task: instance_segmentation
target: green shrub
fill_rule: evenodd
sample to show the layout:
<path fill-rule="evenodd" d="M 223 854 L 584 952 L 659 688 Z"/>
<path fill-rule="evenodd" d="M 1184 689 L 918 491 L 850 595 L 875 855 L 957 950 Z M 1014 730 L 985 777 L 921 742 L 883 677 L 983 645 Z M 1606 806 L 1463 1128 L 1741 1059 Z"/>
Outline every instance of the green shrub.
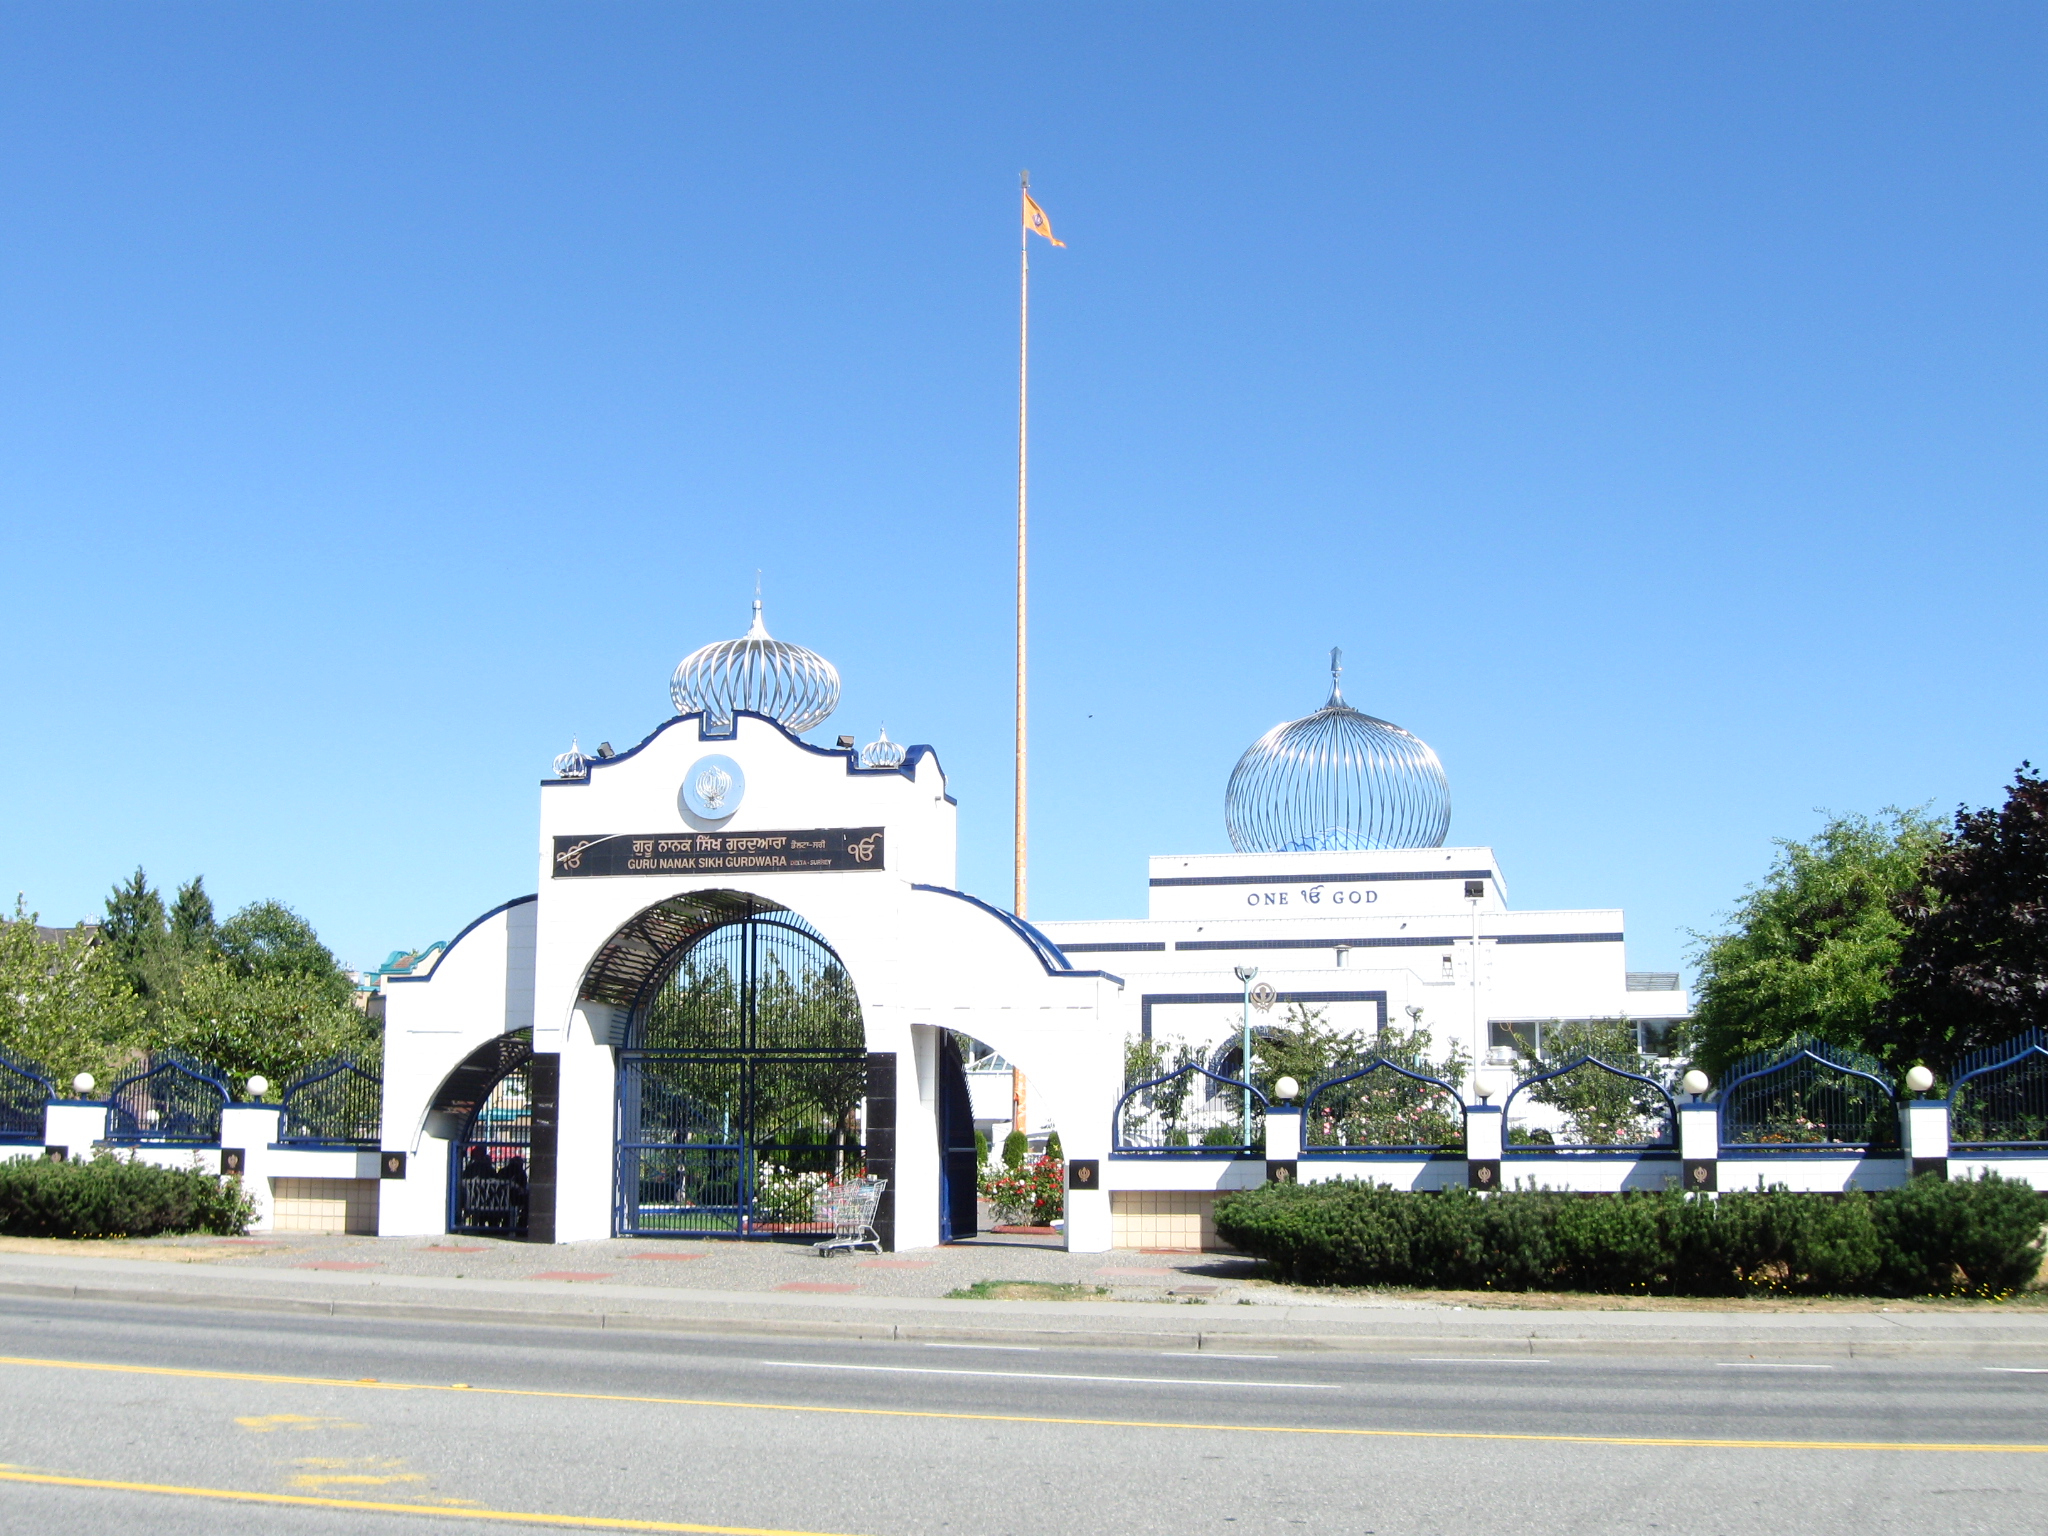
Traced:
<path fill-rule="evenodd" d="M 976 1165 L 978 1169 L 988 1165 L 990 1154 L 990 1142 L 986 1133 L 977 1128 L 975 1132 L 975 1143 Z"/>
<path fill-rule="evenodd" d="M 1024 1131 L 1013 1129 L 1004 1140 L 1001 1157 L 1003 1164 L 1013 1172 L 1021 1169 L 1029 1154 L 1029 1140 Z"/>
<path fill-rule="evenodd" d="M 253 1203 L 238 1181 L 198 1169 L 167 1169 L 102 1154 L 82 1163 L 24 1159 L 0 1163 L 0 1235 L 40 1237 L 97 1238 L 197 1232 L 235 1236 L 245 1231 L 254 1214 Z"/>
<path fill-rule="evenodd" d="M 1055 1159 L 1063 1159 L 1063 1147 L 1057 1130 L 1052 1130 L 1048 1135 L 1044 1156 Z"/>
<path fill-rule="evenodd" d="M 1592 1195 L 1520 1190 L 1484 1196 L 1465 1189 L 1418 1195 L 1355 1181 L 1276 1183 L 1226 1196 L 1216 1205 L 1216 1229 L 1226 1240 L 1300 1283 L 1740 1296 L 1761 1291 L 1809 1294 L 2005 1294 L 2030 1282 L 2041 1262 L 2048 1196 L 1990 1174 L 1976 1180 L 1948 1182 L 1927 1176 L 1876 1196 L 1855 1191 L 1839 1196 L 1770 1191 L 1687 1196 L 1680 1191 Z"/>

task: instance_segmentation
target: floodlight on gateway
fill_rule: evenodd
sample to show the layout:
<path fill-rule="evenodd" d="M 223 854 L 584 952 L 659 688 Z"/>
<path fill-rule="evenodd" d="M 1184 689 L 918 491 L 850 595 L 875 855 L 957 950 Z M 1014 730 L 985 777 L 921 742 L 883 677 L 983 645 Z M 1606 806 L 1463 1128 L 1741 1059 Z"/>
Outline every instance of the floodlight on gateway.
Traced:
<path fill-rule="evenodd" d="M 1248 749 L 1233 770 L 1226 791 L 1226 828 L 1235 852 L 1281 852 L 1442 847 L 1450 826 L 1448 780 L 1433 749 L 1403 728 L 1354 709 L 1343 701 L 1340 688 L 1341 650 L 1331 650 L 1331 691 L 1327 703 L 1312 715 L 1274 727 Z"/>
<path fill-rule="evenodd" d="M 841 684 L 836 668 L 822 656 L 802 646 L 773 639 L 764 628 L 761 599 L 754 598 L 752 626 L 743 638 L 706 645 L 683 659 L 673 674 L 669 694 L 679 715 L 701 711 L 715 732 L 730 732 L 737 711 L 752 711 L 772 718 L 796 734 L 822 723 L 837 708 Z"/>

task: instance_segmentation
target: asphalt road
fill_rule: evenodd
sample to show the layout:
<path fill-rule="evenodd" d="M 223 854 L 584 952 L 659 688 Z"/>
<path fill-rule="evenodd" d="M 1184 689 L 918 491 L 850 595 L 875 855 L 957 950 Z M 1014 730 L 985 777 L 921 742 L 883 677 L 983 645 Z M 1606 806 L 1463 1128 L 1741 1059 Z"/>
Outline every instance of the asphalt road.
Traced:
<path fill-rule="evenodd" d="M 233 1313 L 14 1298 L 0 1300 L 0 1529 L 13 1534 L 434 1532 L 571 1523 L 588 1528 L 860 1533 L 1240 1533 L 1307 1529 L 1387 1536 L 1429 1533 L 1843 1532 L 2037 1532 L 2048 1524 L 2048 1373 L 1924 1358 L 1833 1362 L 1726 1357 L 1322 1354 L 1242 1355 L 707 1338 Z"/>

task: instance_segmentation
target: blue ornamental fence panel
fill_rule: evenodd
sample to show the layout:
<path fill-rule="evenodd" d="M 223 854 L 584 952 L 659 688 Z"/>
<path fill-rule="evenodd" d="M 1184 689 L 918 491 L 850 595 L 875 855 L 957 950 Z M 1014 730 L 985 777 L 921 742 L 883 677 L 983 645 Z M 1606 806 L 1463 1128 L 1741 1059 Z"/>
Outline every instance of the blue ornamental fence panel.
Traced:
<path fill-rule="evenodd" d="M 1533 1073 L 1514 1085 L 1503 1105 L 1503 1119 L 1510 1127 L 1506 1155 L 1585 1154 L 1613 1152 L 1676 1155 L 1676 1105 L 1667 1087 L 1651 1075 L 1617 1066 L 1591 1053 L 1581 1053 L 1559 1065 Z M 1512 1124 L 1516 1099 L 1526 1093 L 1529 1102 L 1549 1106 L 1563 1121 L 1562 1130 L 1517 1131 Z"/>
<path fill-rule="evenodd" d="M 1464 1100 L 1453 1083 L 1387 1057 L 1375 1057 L 1367 1065 L 1311 1086 L 1303 1107 L 1303 1155 L 1341 1155 L 1351 1153 L 1461 1154 L 1464 1146 Z"/>
<path fill-rule="evenodd" d="M 210 1146 L 219 1144 L 222 1114 L 230 1093 L 220 1073 L 211 1067 L 171 1055 L 155 1055 L 145 1069 L 118 1082 L 110 1093 L 107 1138 L 112 1143 L 181 1146 Z"/>
<path fill-rule="evenodd" d="M 380 1059 L 373 1055 L 345 1055 L 334 1057 L 308 1070 L 285 1089 L 280 1104 L 279 1144 L 302 1147 L 377 1148 L 381 1145 L 382 1080 Z"/>
<path fill-rule="evenodd" d="M 1963 1057 L 1951 1075 L 1951 1149 L 1955 1151 L 2018 1151 L 2048 1148 L 2048 1032 L 2033 1027 L 2010 1040 Z"/>
<path fill-rule="evenodd" d="M 1728 1074 L 1720 1094 L 1720 1137 L 1723 1149 L 1815 1154 L 1896 1150 L 1900 1142 L 1896 1092 L 1876 1058 L 1846 1047 L 1815 1040 L 1797 1040 L 1775 1052 L 1758 1052 L 1738 1062 Z"/>
<path fill-rule="evenodd" d="M 1118 1154 L 1235 1157 L 1263 1155 L 1267 1099 L 1256 1087 L 1193 1063 L 1165 1075 L 1128 1086 L 1116 1107 L 1112 1127 L 1112 1151 Z M 1250 1095 L 1250 1135 L 1246 1135 L 1245 1096 Z"/>
<path fill-rule="evenodd" d="M 44 1070 L 25 1061 L 0 1056 L 0 1144 L 40 1144 L 44 1138 L 47 1104 L 55 1095 L 51 1079 Z"/>

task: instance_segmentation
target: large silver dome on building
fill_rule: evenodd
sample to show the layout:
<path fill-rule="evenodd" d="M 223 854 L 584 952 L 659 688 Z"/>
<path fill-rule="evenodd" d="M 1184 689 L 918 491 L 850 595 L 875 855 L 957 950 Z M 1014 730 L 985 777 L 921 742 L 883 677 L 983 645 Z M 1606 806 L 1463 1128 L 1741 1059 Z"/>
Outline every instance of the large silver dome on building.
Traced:
<path fill-rule="evenodd" d="M 706 645 L 683 659 L 673 674 L 669 693 L 679 715 L 702 711 L 715 730 L 730 729 L 736 711 L 749 710 L 771 717 L 796 734 L 822 723 L 836 708 L 840 695 L 840 678 L 833 664 L 805 647 L 773 639 L 764 628 L 761 599 L 755 597 L 751 628 L 743 638 Z"/>
<path fill-rule="evenodd" d="M 1332 688 L 1327 704 L 1310 716 L 1274 727 L 1245 752 L 1230 777 L 1226 793 L 1226 827 L 1237 852 L 1278 852 L 1440 847 L 1451 823 L 1448 782 L 1437 756 L 1427 744 L 1400 727 L 1358 711 L 1344 702 L 1339 685 L 1341 651 L 1331 652 Z"/>

